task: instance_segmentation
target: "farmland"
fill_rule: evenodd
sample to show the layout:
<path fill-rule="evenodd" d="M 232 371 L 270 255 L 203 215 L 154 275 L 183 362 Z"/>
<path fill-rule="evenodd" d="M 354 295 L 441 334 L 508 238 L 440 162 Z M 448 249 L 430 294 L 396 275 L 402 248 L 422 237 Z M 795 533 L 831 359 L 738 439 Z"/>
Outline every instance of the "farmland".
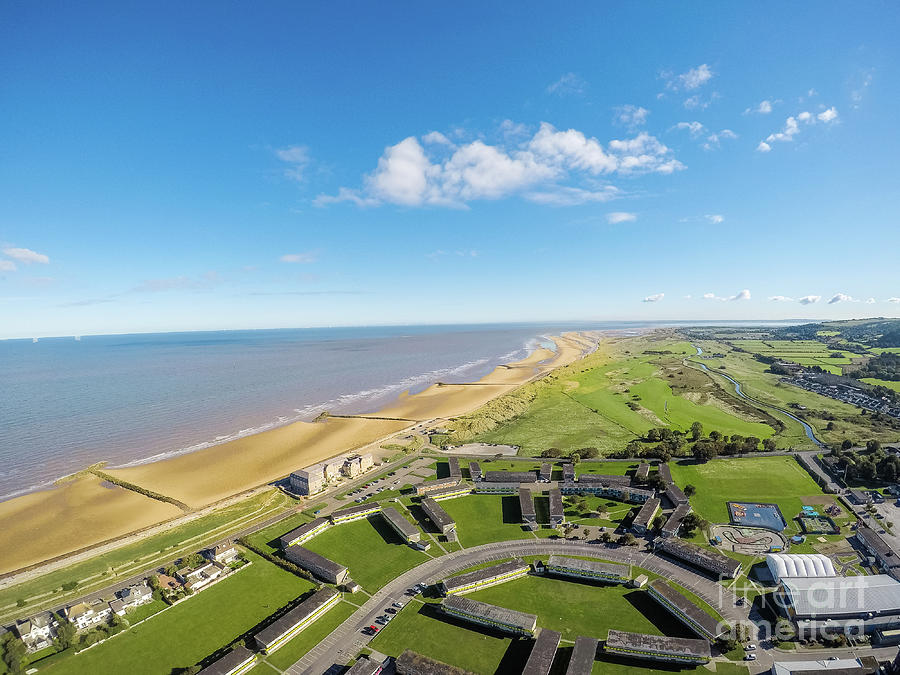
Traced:
<path fill-rule="evenodd" d="M 832 348 L 823 342 L 815 340 L 730 340 L 731 344 L 735 347 L 750 353 L 772 357 L 806 366 L 817 366 L 834 374 L 842 375 L 844 367 L 861 359 L 862 355 L 853 352 Z"/>

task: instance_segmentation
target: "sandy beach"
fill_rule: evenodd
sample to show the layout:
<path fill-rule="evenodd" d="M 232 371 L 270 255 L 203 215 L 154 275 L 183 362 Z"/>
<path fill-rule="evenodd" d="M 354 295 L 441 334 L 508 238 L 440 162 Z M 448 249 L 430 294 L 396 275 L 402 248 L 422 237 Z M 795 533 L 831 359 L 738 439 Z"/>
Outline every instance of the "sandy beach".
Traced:
<path fill-rule="evenodd" d="M 381 442 L 417 422 L 452 417 L 471 412 L 488 401 L 538 376 L 576 360 L 595 344 L 588 336 L 569 333 L 553 338 L 558 350 L 538 349 L 522 361 L 499 367 L 477 382 L 468 384 L 436 384 L 415 395 L 405 395 L 379 412 L 364 416 L 327 418 L 316 423 L 298 422 L 195 452 L 139 466 L 107 471 L 117 478 L 178 500 L 196 509 L 275 480 L 295 470 L 338 454 Z M 175 507 L 120 488 L 110 489 L 93 476 L 66 482 L 52 490 L 35 493 L 0 503 L 0 574 L 70 552 L 178 516 L 181 512 Z"/>

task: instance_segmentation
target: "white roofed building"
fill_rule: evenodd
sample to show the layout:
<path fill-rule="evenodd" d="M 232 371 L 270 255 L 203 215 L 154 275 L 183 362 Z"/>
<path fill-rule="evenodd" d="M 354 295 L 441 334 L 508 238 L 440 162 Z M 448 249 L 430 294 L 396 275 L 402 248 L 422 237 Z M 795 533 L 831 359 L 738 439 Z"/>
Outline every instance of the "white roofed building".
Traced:
<path fill-rule="evenodd" d="M 766 564 L 775 581 L 779 583 L 782 579 L 803 578 L 826 578 L 839 576 L 836 571 L 831 560 L 827 556 L 820 554 L 792 554 L 774 553 L 766 555 Z"/>

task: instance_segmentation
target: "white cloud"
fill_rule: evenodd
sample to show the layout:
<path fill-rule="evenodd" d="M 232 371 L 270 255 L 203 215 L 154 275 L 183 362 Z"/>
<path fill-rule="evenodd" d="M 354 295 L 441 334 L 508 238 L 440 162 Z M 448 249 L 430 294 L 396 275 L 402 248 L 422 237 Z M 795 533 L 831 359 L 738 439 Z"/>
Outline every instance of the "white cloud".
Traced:
<path fill-rule="evenodd" d="M 528 140 L 491 145 L 479 140 L 455 147 L 431 144 L 428 153 L 415 137 L 409 137 L 385 149 L 374 171 L 364 178 L 364 186 L 360 191 L 342 187 L 336 195 L 320 195 L 313 203 L 319 206 L 346 200 L 366 207 L 386 203 L 408 206 L 431 206 L 464 207 L 467 202 L 479 199 L 495 199 L 520 194 L 537 203 L 563 205 L 608 200 L 618 195 L 619 190 L 613 186 L 597 184 L 596 176 L 615 173 L 626 175 L 649 173 L 669 174 L 685 168 L 659 140 L 643 131 L 631 139 L 611 140 L 607 145 L 574 129 L 561 131 L 543 122 L 536 133 Z"/>
<path fill-rule="evenodd" d="M 712 224 L 720 224 L 724 222 L 724 216 L 720 214 L 708 214 L 704 216 L 708 222 Z"/>
<path fill-rule="evenodd" d="M 573 72 L 570 72 L 563 75 L 556 81 L 547 86 L 546 93 L 560 96 L 571 95 L 581 95 L 587 90 L 587 82 Z"/>
<path fill-rule="evenodd" d="M 767 143 L 763 141 L 761 141 L 758 145 L 756 149 L 756 150 L 760 152 L 767 153 L 771 151 L 771 146 Z"/>
<path fill-rule="evenodd" d="M 623 212 L 613 212 L 606 215 L 607 222 L 611 224 L 617 224 L 627 222 L 633 222 L 637 220 L 637 216 L 635 213 Z"/>
<path fill-rule="evenodd" d="M 900 303 L 900 297 L 892 297 L 887 299 L 887 302 L 892 303 L 896 303 L 894 304 Z"/>
<path fill-rule="evenodd" d="M 663 299 L 665 295 L 664 293 L 659 293 L 651 295 L 644 298 L 641 302 L 648 303 L 654 303 L 659 301 Z"/>
<path fill-rule="evenodd" d="M 762 100 L 757 106 L 750 108 L 745 109 L 744 113 L 745 115 L 754 113 L 759 114 L 767 114 L 771 113 L 773 109 L 773 105 L 771 101 L 767 100 Z"/>
<path fill-rule="evenodd" d="M 853 298 L 847 294 L 841 293 L 837 293 L 828 300 L 828 304 L 835 304 L 841 302 L 852 302 Z"/>
<path fill-rule="evenodd" d="M 625 125 L 630 131 L 645 124 L 650 113 L 647 109 L 639 106 L 631 105 L 626 105 L 615 108 L 615 114 L 614 121 L 618 124 Z"/>
<path fill-rule="evenodd" d="M 815 295 L 808 295 L 803 297 L 799 298 L 798 302 L 804 305 L 814 304 L 818 302 L 821 298 L 821 296 Z"/>
<path fill-rule="evenodd" d="M 13 261 L 0 259 L 0 271 L 17 271 L 17 266 Z"/>
<path fill-rule="evenodd" d="M 422 141 L 427 144 L 435 144 L 453 146 L 454 144 L 443 134 L 437 131 L 433 131 L 426 134 L 422 137 Z"/>
<path fill-rule="evenodd" d="M 743 289 L 734 296 L 731 297 L 730 300 L 751 300 L 751 292 L 747 289 Z"/>
<path fill-rule="evenodd" d="M 763 152 L 768 152 L 772 149 L 771 144 L 775 142 L 792 142 L 794 138 L 802 129 L 801 125 L 812 125 L 816 124 L 817 120 L 827 124 L 832 123 L 839 117 L 836 108 L 832 107 L 816 115 L 808 111 L 799 112 L 796 116 L 789 116 L 786 120 L 782 130 L 771 134 L 762 142 L 757 146 L 757 150 Z"/>
<path fill-rule="evenodd" d="M 794 300 L 790 297 L 786 296 L 777 295 L 775 296 L 770 296 L 768 301 L 785 302 L 791 302 Z"/>
<path fill-rule="evenodd" d="M 869 297 L 865 302 L 865 304 L 875 304 L 876 302 L 875 298 L 873 297 Z"/>
<path fill-rule="evenodd" d="M 306 264 L 316 262 L 318 258 L 318 254 L 315 252 L 309 251 L 311 252 L 305 252 L 293 254 L 286 254 L 280 257 L 280 262 Z"/>
<path fill-rule="evenodd" d="M 674 90 L 693 90 L 697 89 L 705 84 L 715 75 L 708 65 L 704 63 L 683 73 L 673 76 L 664 74 L 667 80 L 667 88 Z"/>
<path fill-rule="evenodd" d="M 747 289 L 743 289 L 733 296 L 727 297 L 720 297 L 713 293 L 704 293 L 703 298 L 708 300 L 727 301 L 751 300 L 751 292 Z"/>
<path fill-rule="evenodd" d="M 697 121 L 692 121 L 690 122 L 678 122 L 673 128 L 681 130 L 687 130 L 692 138 L 697 138 L 706 131 L 705 125 Z"/>
<path fill-rule="evenodd" d="M 860 85 L 851 91 L 851 98 L 854 108 L 858 108 L 863 99 L 865 92 L 871 84 L 873 79 L 873 71 L 870 70 L 861 77 Z"/>
<path fill-rule="evenodd" d="M 293 180 L 302 181 L 304 177 L 304 172 L 310 160 L 307 146 L 295 145 L 275 150 L 275 155 L 282 161 L 290 166 L 283 171 L 287 177 Z"/>
<path fill-rule="evenodd" d="M 736 133 L 729 129 L 723 129 L 717 133 L 713 133 L 708 136 L 702 147 L 706 150 L 712 150 L 720 147 L 721 140 L 730 140 L 738 138 Z"/>
<path fill-rule="evenodd" d="M 505 119 L 499 126 L 501 133 L 507 138 L 519 138 L 527 136 L 529 132 L 527 125 L 523 123 L 516 123 L 509 119 Z"/>
<path fill-rule="evenodd" d="M 683 103 L 684 108 L 691 110 L 704 110 L 709 107 L 711 100 L 704 100 L 698 95 L 694 95 L 685 99 Z"/>
<path fill-rule="evenodd" d="M 3 249 L 3 254 L 19 262 L 26 264 L 38 263 L 39 264 L 49 264 L 50 260 L 48 256 L 43 254 L 38 253 L 30 249 L 24 248 L 9 247 Z"/>
<path fill-rule="evenodd" d="M 822 112 L 817 115 L 818 120 L 828 123 L 833 121 L 838 118 L 838 113 L 835 107 L 832 107 Z"/>

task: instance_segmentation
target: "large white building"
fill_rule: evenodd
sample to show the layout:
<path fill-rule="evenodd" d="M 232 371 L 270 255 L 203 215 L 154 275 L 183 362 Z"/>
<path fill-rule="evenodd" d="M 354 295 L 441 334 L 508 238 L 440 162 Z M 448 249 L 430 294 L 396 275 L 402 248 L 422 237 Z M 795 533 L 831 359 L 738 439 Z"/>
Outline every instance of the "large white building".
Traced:
<path fill-rule="evenodd" d="M 766 555 L 766 564 L 775 581 L 779 583 L 782 579 L 801 578 L 827 578 L 839 576 L 836 571 L 831 560 L 827 556 L 820 554 L 790 554 L 774 553 Z"/>

